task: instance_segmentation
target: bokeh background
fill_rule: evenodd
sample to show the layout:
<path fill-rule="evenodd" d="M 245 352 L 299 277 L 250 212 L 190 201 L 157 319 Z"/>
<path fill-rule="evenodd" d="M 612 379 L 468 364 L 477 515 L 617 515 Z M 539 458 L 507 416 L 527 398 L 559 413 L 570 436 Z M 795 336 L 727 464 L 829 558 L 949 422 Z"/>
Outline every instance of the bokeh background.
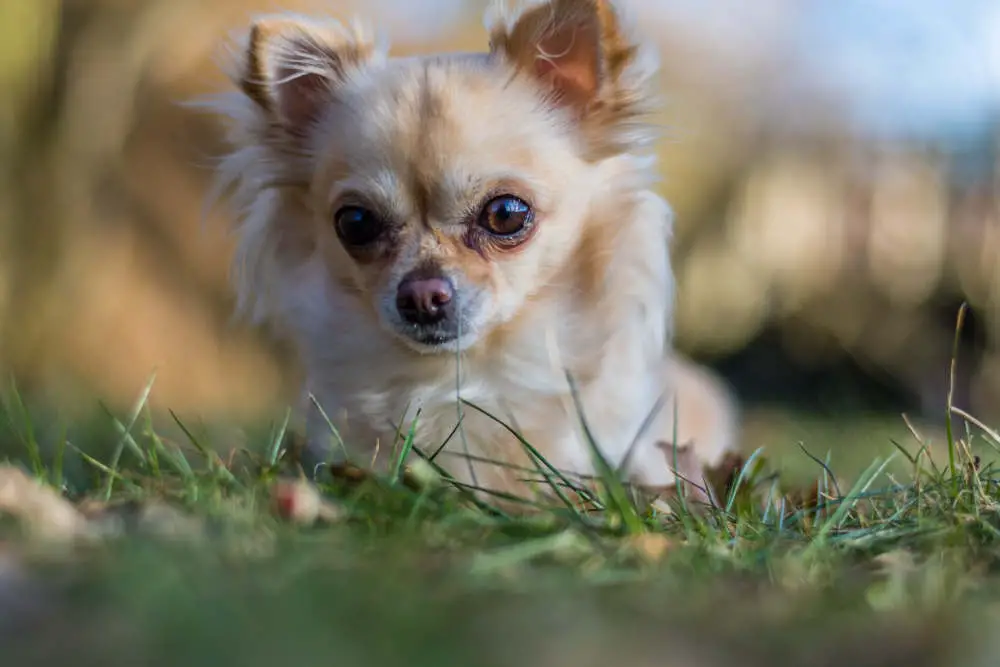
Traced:
<path fill-rule="evenodd" d="M 802 440 L 818 454 L 891 449 L 891 440 L 909 438 L 901 416 L 906 412 L 928 439 L 940 442 L 957 308 L 965 300 L 972 307 L 961 340 L 954 402 L 988 421 L 1000 418 L 1000 216 L 996 160 L 1000 123 L 1000 4 L 991 0 L 625 0 L 662 53 L 663 190 L 676 208 L 675 266 L 679 282 L 678 347 L 723 373 L 744 401 L 747 447 L 788 448 Z M 484 48 L 483 0 L 197 0 L 1 0 L 0 13 L 0 373 L 15 380 L 21 395 L 66 415 L 90 413 L 98 400 L 118 411 L 128 408 L 156 370 L 150 406 L 207 423 L 241 424 L 283 413 L 293 390 L 287 350 L 230 320 L 228 212 L 203 210 L 212 157 L 221 150 L 219 122 L 182 105 L 225 84 L 215 65 L 224 39 L 257 12 L 284 9 L 368 15 L 386 30 L 397 52 Z"/>

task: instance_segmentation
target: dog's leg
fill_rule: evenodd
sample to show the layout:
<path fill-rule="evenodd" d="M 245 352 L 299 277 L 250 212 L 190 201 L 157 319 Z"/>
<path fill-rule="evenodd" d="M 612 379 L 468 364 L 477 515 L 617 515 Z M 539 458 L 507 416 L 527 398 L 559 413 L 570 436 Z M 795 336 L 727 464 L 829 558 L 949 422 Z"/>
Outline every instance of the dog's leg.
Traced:
<path fill-rule="evenodd" d="M 672 389 L 662 407 L 660 416 L 634 452 L 628 472 L 631 479 L 645 487 L 660 489 L 675 486 L 678 476 L 696 485 L 703 485 L 704 470 L 719 466 L 727 455 L 739 451 L 739 413 L 736 399 L 723 380 L 706 368 L 672 354 L 664 363 L 665 384 Z"/>
<path fill-rule="evenodd" d="M 305 473 L 311 478 L 316 477 L 323 465 L 348 466 L 373 472 L 388 472 L 394 443 L 390 440 L 383 442 L 379 433 L 356 422 L 348 420 L 342 412 L 327 404 L 322 410 L 312 396 L 307 395 L 303 400 L 301 411 L 305 414 L 305 442 L 299 453 L 299 461 Z"/>

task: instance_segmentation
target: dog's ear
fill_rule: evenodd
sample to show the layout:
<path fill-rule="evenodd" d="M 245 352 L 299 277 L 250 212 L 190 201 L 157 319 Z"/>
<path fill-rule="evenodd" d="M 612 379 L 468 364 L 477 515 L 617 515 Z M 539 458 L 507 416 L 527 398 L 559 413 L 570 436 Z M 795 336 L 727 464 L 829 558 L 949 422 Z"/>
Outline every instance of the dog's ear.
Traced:
<path fill-rule="evenodd" d="M 553 94 L 556 100 L 584 111 L 589 105 L 612 93 L 627 67 L 636 60 L 638 47 L 628 40 L 621 27 L 619 17 L 608 0 L 538 0 L 528 3 L 518 11 L 505 13 L 501 8 L 500 15 L 489 19 L 491 53 L 501 54 L 517 68 L 539 79 Z"/>
<path fill-rule="evenodd" d="M 353 72 L 371 62 L 379 54 L 374 41 L 357 26 L 346 27 L 335 21 L 321 21 L 284 15 L 264 16 L 253 22 L 246 41 L 239 82 L 241 89 L 276 122 L 292 133 L 301 133 L 318 119 L 335 94 L 337 86 Z"/>

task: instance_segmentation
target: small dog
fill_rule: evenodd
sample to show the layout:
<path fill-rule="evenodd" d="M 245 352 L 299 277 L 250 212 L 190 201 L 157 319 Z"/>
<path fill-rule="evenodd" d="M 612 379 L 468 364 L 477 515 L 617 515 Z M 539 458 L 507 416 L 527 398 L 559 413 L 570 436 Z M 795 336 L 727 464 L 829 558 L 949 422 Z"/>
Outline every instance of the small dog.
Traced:
<path fill-rule="evenodd" d="M 491 492 L 524 496 L 537 465 L 518 438 L 528 441 L 553 467 L 582 477 L 596 473 L 591 444 L 635 483 L 666 488 L 676 480 L 661 443 L 691 444 L 696 460 L 711 466 L 736 444 L 736 409 L 732 398 L 717 378 L 675 356 L 669 347 L 674 282 L 668 253 L 672 210 L 652 189 L 657 179 L 652 128 L 654 53 L 628 32 L 621 12 L 605 0 L 535 0 L 513 10 L 496 7 L 487 18 L 490 40 L 487 51 L 396 59 L 363 27 L 295 15 L 266 16 L 255 21 L 236 53 L 233 79 L 239 90 L 216 100 L 213 107 L 230 121 L 232 150 L 219 164 L 219 192 L 231 187 L 239 212 L 236 288 L 241 312 L 272 325 L 295 343 L 305 374 L 304 409 L 309 452 L 316 461 L 346 458 L 385 470 L 399 441 L 413 428 L 415 446 L 461 482 Z"/>

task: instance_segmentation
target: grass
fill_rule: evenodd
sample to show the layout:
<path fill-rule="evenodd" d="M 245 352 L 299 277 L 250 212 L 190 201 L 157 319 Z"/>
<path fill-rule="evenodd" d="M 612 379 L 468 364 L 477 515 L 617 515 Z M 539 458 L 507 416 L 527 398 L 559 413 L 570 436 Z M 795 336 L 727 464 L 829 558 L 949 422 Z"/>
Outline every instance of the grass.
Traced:
<path fill-rule="evenodd" d="M 135 531 L 64 554 L 30 548 L 20 526 L 7 526 L 0 550 L 23 561 L 26 580 L 0 578 L 0 643 L 17 664 L 102 664 L 269 665 L 281 660 L 375 665 L 656 664 L 974 664 L 992 650 L 989 624 L 998 593 L 1000 471 L 986 453 L 1000 449 L 1000 435 L 953 409 L 945 462 L 937 463 L 917 433 L 848 478 L 803 445 L 781 459 L 798 458 L 795 484 L 778 474 L 762 448 L 712 486 L 712 506 L 697 510 L 681 496 L 656 503 L 617 481 L 613 468 L 594 451 L 602 478 L 587 487 L 552 467 L 530 443 L 521 441 L 536 467 L 531 473 L 552 491 L 546 500 L 520 499 L 538 512 L 517 516 L 442 476 L 430 453 L 416 448 L 412 424 L 400 429 L 397 463 L 386 478 L 322 477 L 321 491 L 344 515 L 333 524 L 301 526 L 281 520 L 271 509 L 274 482 L 290 474 L 287 416 L 253 430 L 246 445 L 219 448 L 209 429 L 149 411 L 147 386 L 123 419 L 111 413 L 72 429 L 8 391 L 0 418 L 0 452 L 74 502 L 101 501 L 116 509 L 165 502 L 199 521 L 198 540 L 173 541 Z M 408 452 L 416 453 L 418 464 L 403 465 Z"/>

